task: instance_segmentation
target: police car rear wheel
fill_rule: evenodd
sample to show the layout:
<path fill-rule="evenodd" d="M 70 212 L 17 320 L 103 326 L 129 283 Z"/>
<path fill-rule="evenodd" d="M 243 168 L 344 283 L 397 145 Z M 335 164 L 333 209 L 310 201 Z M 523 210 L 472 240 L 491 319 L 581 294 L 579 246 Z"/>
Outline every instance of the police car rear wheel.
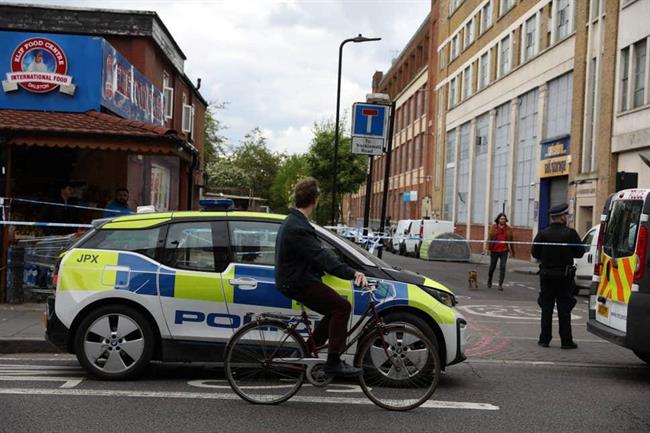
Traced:
<path fill-rule="evenodd" d="M 80 363 L 86 370 L 94 376 L 105 380 L 126 380 L 135 378 L 140 375 L 151 359 L 154 343 L 154 335 L 148 320 L 134 308 L 123 305 L 107 305 L 97 309 L 84 318 L 80 324 L 75 339 L 75 352 Z"/>

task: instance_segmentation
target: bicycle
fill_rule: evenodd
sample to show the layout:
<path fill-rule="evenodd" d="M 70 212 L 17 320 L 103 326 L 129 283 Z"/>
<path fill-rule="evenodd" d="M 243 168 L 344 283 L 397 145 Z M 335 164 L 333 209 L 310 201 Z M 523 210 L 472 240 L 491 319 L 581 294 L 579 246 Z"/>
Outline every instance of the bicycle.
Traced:
<path fill-rule="evenodd" d="M 224 366 L 227 379 L 232 389 L 243 399 L 251 403 L 270 405 L 285 402 L 295 395 L 306 380 L 314 387 L 326 387 L 334 379 L 324 373 L 325 360 L 318 356 L 327 346 L 315 347 L 310 321 L 318 317 L 308 315 L 301 303 L 301 313 L 294 315 L 260 313 L 234 334 L 227 345 Z M 375 306 L 382 301 L 388 301 L 395 296 L 395 288 L 390 282 L 375 282 L 365 290 L 353 290 L 368 295 L 368 307 L 348 332 L 345 353 L 356 344 L 354 365 L 365 370 L 359 378 L 360 388 L 372 402 L 384 409 L 402 411 L 416 408 L 430 398 L 438 385 L 441 366 L 436 344 L 413 326 L 402 322 L 384 323 Z M 301 336 L 301 332 L 307 335 L 306 339 Z M 304 329 L 298 329 L 303 324 Z"/>

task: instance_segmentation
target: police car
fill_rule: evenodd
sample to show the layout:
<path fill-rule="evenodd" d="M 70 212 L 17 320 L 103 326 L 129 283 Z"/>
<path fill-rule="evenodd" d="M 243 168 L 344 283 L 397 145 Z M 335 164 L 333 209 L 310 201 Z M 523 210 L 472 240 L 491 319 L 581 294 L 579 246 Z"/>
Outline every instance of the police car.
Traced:
<path fill-rule="evenodd" d="M 93 376 L 107 380 L 133 379 L 139 376 L 150 361 L 220 362 L 227 342 L 235 331 L 261 312 L 297 313 L 299 305 L 276 290 L 274 279 L 274 252 L 276 235 L 285 215 L 232 211 L 187 211 L 162 213 L 138 214 L 93 222 L 94 227 L 62 256 L 57 267 L 55 296 L 47 302 L 47 339 L 63 350 L 75 354 L 83 367 Z M 441 284 L 415 273 L 394 268 L 343 238 L 315 224 L 318 236 L 323 246 L 369 277 L 394 283 L 396 296 L 378 306 L 385 320 L 407 322 L 423 331 L 437 346 L 444 364 L 450 365 L 464 360 L 466 322 L 454 306 L 456 301 L 452 292 Z M 352 291 L 352 282 L 325 274 L 323 281 L 349 300 L 353 307 L 352 324 L 364 311 L 368 297 Z"/>

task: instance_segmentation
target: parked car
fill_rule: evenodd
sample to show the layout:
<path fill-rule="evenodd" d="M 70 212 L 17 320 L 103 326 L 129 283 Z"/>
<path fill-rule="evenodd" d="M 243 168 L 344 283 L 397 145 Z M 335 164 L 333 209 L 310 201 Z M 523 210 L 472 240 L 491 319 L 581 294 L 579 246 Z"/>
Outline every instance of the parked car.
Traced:
<path fill-rule="evenodd" d="M 454 226 L 453 221 L 436 220 L 426 219 L 421 219 L 419 220 L 412 220 L 409 230 L 404 242 L 404 248 L 405 254 L 414 256 L 419 258 L 420 252 L 420 248 L 425 237 L 433 235 L 435 233 L 450 233 L 454 231 Z"/>
<path fill-rule="evenodd" d="M 135 378 L 141 374 L 150 360 L 185 362 L 222 360 L 224 346 L 237 329 L 251 321 L 257 313 L 270 312 L 297 314 L 298 305 L 276 289 L 274 277 L 275 238 L 285 216 L 266 213 L 195 211 L 141 214 L 96 221 L 92 230 L 65 252 L 56 268 L 56 296 L 48 298 L 46 333 L 48 340 L 69 353 L 75 353 L 81 365 L 92 375 L 107 380 Z M 362 271 L 369 277 L 395 286 L 396 295 L 377 306 L 386 322 L 405 322 L 419 329 L 438 347 L 444 366 L 464 361 L 466 322 L 456 307 L 454 294 L 442 284 L 415 273 L 395 268 L 333 232 L 314 225 L 321 244 L 354 268 Z M 353 290 L 352 281 L 324 275 L 323 280 L 351 302 L 353 314 L 350 324 L 363 313 L 368 301 L 366 296 Z"/>
<path fill-rule="evenodd" d="M 410 225 L 412 220 L 408 219 L 398 221 L 396 228 L 391 240 L 391 245 L 392 251 L 401 255 L 405 255 L 405 239 L 408 234 Z"/>
<path fill-rule="evenodd" d="M 585 244 L 586 252 L 581 258 L 575 259 L 576 271 L 575 282 L 577 287 L 589 289 L 590 288 L 594 271 L 594 259 L 596 256 L 598 235 L 600 227 L 600 225 L 596 225 L 589 230 L 584 236 L 582 240 L 583 244 Z"/>

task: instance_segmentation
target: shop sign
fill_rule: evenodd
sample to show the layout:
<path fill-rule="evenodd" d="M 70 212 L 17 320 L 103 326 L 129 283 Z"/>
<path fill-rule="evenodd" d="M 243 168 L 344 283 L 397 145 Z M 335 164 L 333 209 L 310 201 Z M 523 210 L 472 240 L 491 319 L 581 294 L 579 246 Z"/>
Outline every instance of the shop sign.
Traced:
<path fill-rule="evenodd" d="M 72 77 L 67 75 L 68 63 L 65 51 L 55 42 L 45 37 L 33 37 L 22 42 L 16 46 L 11 56 L 10 72 L 6 73 L 6 80 L 2 83 L 4 92 L 16 91 L 20 87 L 30 92 L 37 93 L 47 93 L 59 87 L 62 93 L 73 95 L 76 87 L 72 82 Z"/>
<path fill-rule="evenodd" d="M 407 191 L 402 194 L 402 201 L 405 202 L 413 202 L 417 201 L 417 190 L 413 190 L 411 191 Z"/>
<path fill-rule="evenodd" d="M 101 105 L 121 116 L 126 118 L 159 125 L 163 125 L 163 93 L 149 81 L 114 48 L 107 42 L 103 40 L 102 55 L 102 80 Z"/>
<path fill-rule="evenodd" d="M 567 136 L 563 138 L 541 143 L 541 156 L 539 166 L 539 174 L 540 178 L 567 175 L 569 172 L 569 161 L 568 161 L 570 150 L 570 137 Z"/>

